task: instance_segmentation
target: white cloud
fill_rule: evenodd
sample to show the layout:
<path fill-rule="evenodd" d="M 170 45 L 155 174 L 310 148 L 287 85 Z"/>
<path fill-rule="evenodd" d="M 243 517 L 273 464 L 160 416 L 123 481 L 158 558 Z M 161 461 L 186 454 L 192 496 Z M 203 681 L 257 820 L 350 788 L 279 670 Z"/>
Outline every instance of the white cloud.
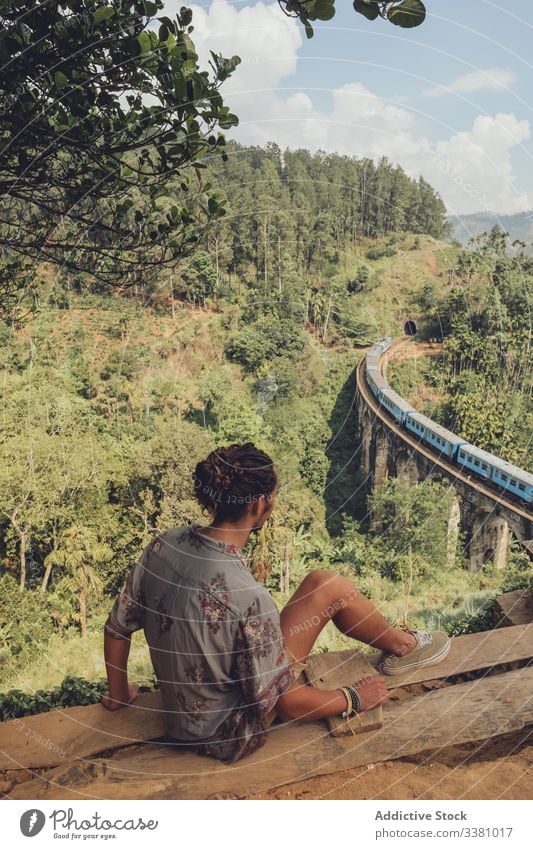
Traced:
<path fill-rule="evenodd" d="M 532 205 L 526 196 L 518 191 L 512 169 L 512 149 L 530 138 L 530 128 L 527 120 L 520 120 L 512 113 L 499 113 L 494 116 L 477 116 L 470 131 L 457 133 L 447 140 L 442 140 L 421 150 L 420 167 L 424 175 L 441 194 L 451 212 L 464 214 L 482 210 L 490 210 L 503 214 L 524 211 Z"/>
<path fill-rule="evenodd" d="M 427 90 L 425 93 L 431 96 L 438 96 L 455 93 L 462 94 L 468 94 L 483 90 L 498 91 L 510 88 L 516 80 L 516 74 L 511 70 L 500 68 L 486 68 L 467 73 L 456 78 L 448 84 L 438 85 Z"/>
<path fill-rule="evenodd" d="M 269 141 L 276 141 L 281 147 L 319 149 L 349 155 L 376 158 L 386 156 L 413 176 L 421 174 L 438 190 L 451 212 L 464 214 L 491 208 L 502 214 L 521 211 L 533 205 L 516 187 L 512 167 L 512 152 L 530 137 L 529 123 L 510 113 L 476 117 L 471 128 L 463 132 L 454 132 L 430 145 L 419 118 L 401 104 L 380 97 L 358 82 L 352 82 L 330 91 L 330 105 L 317 107 L 312 90 L 306 91 L 285 81 L 296 71 L 299 51 L 304 41 L 297 23 L 281 15 L 277 2 L 237 8 L 225 0 L 214 0 L 208 10 L 193 6 L 194 41 L 204 68 L 209 57 L 209 48 L 226 56 L 240 55 L 244 62 L 221 88 L 225 101 L 239 117 L 241 123 L 230 135 L 245 144 L 262 145 Z M 484 72 L 486 82 L 498 78 L 503 86 L 505 71 L 490 69 Z M 461 79 L 462 91 L 472 90 L 476 82 L 467 75 Z M 172 15 L 178 5 L 167 3 L 166 12 Z"/>
<path fill-rule="evenodd" d="M 296 70 L 297 52 L 303 42 L 301 29 L 294 20 L 283 16 L 277 3 L 258 2 L 253 6 L 244 6 L 239 9 L 226 0 L 214 0 L 208 9 L 192 4 L 186 4 L 192 9 L 194 30 L 192 36 L 202 67 L 206 67 L 210 58 L 209 49 L 226 57 L 237 55 L 243 60 L 236 72 L 224 85 L 225 96 L 235 90 L 273 87 Z M 165 5 L 165 14 L 174 14 L 182 3 L 168 1 Z"/>
<path fill-rule="evenodd" d="M 242 92 L 231 97 L 231 108 L 240 116 L 240 124 L 235 136 L 245 144 L 263 145 L 272 139 L 282 147 L 306 147 L 312 150 L 324 149 L 354 156 L 370 156 L 376 158 L 387 156 L 392 159 L 398 159 L 415 151 L 419 144 L 414 135 L 414 121 L 411 112 L 382 100 L 359 83 L 352 83 L 331 91 L 332 104 L 329 110 L 320 110 L 313 105 L 312 95 L 302 92 L 286 93 L 282 96 L 278 91 L 253 92 Z"/>

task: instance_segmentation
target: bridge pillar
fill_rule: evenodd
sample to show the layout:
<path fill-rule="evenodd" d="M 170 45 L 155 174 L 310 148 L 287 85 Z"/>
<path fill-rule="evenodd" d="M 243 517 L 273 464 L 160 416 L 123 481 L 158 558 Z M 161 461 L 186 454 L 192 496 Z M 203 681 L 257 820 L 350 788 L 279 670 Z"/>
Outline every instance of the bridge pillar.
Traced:
<path fill-rule="evenodd" d="M 360 468 L 366 477 L 370 476 L 372 470 L 371 457 L 371 447 L 373 439 L 373 431 L 371 414 L 367 407 L 358 402 L 358 419 L 360 439 Z"/>
<path fill-rule="evenodd" d="M 375 438 L 373 444 L 374 461 L 372 467 L 371 489 L 373 494 L 389 476 L 389 460 L 390 438 L 386 430 L 382 427 L 378 426 L 375 431 Z"/>
<path fill-rule="evenodd" d="M 392 452 L 397 454 L 395 462 L 395 475 L 404 482 L 410 486 L 414 486 L 419 483 L 421 477 L 415 451 L 409 450 L 400 450 L 396 452 Z"/>
<path fill-rule="evenodd" d="M 388 478 L 391 453 L 391 439 L 388 429 L 377 419 L 375 415 L 366 405 L 363 398 L 359 394 L 356 400 L 360 442 L 360 469 L 366 477 L 369 485 L 369 489 L 372 493 L 376 491 L 384 480 Z"/>
<path fill-rule="evenodd" d="M 471 514 L 471 520 L 469 524 L 467 546 L 469 557 L 469 567 L 471 571 L 476 571 L 482 568 L 488 562 L 493 561 L 496 568 L 501 569 L 506 567 L 508 558 L 509 526 L 505 518 L 494 511 L 489 512 L 472 509 Z"/>
<path fill-rule="evenodd" d="M 389 467 L 391 455 L 391 440 L 387 430 L 375 422 L 372 430 L 369 455 L 370 459 L 370 470 L 368 475 L 370 487 L 370 492 L 374 494 L 389 476 Z M 379 531 L 379 524 L 376 520 L 375 514 L 370 511 L 369 518 L 369 529 L 373 532 Z"/>

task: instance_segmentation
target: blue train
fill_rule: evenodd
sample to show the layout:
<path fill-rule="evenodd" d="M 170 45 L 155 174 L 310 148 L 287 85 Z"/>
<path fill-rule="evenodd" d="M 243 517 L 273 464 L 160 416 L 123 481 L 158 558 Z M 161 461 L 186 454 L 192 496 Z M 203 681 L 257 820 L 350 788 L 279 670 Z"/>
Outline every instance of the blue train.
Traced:
<path fill-rule="evenodd" d="M 432 449 L 458 465 L 463 469 L 467 469 L 498 488 L 519 498 L 526 506 L 533 505 L 533 475 L 475 446 L 418 412 L 391 388 L 381 373 L 379 362 L 384 352 L 389 349 L 392 343 L 391 337 L 386 337 L 374 345 L 366 356 L 366 376 L 368 384 L 377 400 L 401 426 L 410 431 L 419 439 L 430 445 Z"/>

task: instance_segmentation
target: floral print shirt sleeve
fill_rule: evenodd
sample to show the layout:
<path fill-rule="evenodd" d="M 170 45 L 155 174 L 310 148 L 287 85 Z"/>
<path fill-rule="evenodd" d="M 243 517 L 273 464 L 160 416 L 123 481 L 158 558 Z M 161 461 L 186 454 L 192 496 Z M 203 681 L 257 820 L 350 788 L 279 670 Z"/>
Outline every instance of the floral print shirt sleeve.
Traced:
<path fill-rule="evenodd" d="M 128 639 L 133 632 L 143 627 L 142 613 L 144 609 L 142 587 L 142 577 L 144 569 L 144 559 L 146 552 L 146 548 L 139 561 L 128 574 L 105 624 L 105 631 L 113 637 L 119 639 Z"/>
<path fill-rule="evenodd" d="M 246 707 L 253 710 L 258 717 L 263 717 L 274 707 L 278 699 L 294 682 L 296 677 L 290 665 L 285 652 L 280 626 L 279 613 L 266 588 L 246 611 L 244 617 L 238 622 L 234 660 L 234 676 L 240 685 Z"/>

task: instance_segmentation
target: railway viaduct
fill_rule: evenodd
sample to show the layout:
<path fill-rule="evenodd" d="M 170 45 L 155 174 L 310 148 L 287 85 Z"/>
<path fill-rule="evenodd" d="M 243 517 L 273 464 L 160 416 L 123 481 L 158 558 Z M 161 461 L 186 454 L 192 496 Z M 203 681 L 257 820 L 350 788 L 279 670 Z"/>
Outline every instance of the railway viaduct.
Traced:
<path fill-rule="evenodd" d="M 451 481 L 456 494 L 448 520 L 448 554 L 450 565 L 454 560 L 460 532 L 464 538 L 470 569 L 476 571 L 492 559 L 498 569 L 507 565 L 509 533 L 513 534 L 531 556 L 533 548 L 533 515 L 517 503 L 449 463 L 398 425 L 378 403 L 366 383 L 363 358 L 356 370 L 356 405 L 360 439 L 359 453 L 361 469 L 367 479 L 369 492 L 373 492 L 389 477 L 397 477 L 413 485 L 428 477 Z M 392 353 L 405 342 L 405 337 L 393 343 Z"/>

